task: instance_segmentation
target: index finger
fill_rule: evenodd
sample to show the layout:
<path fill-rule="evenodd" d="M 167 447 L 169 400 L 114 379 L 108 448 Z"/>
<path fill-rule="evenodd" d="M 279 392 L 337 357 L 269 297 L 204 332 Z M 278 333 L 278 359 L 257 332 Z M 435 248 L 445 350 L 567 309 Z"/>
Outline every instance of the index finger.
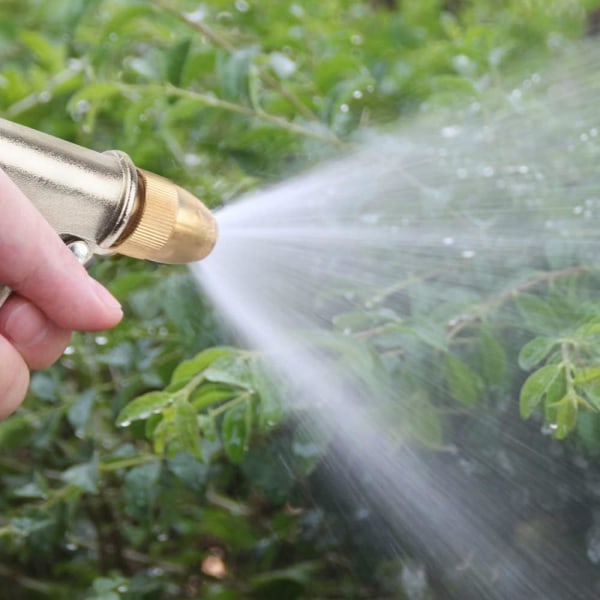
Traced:
<path fill-rule="evenodd" d="M 120 305 L 103 287 L 90 277 L 64 244 L 58 235 L 44 219 L 34 206 L 6 174 L 0 170 L 0 283 L 8 286 L 37 305 L 49 318 L 64 329 L 98 330 L 114 326 L 123 317 Z"/>

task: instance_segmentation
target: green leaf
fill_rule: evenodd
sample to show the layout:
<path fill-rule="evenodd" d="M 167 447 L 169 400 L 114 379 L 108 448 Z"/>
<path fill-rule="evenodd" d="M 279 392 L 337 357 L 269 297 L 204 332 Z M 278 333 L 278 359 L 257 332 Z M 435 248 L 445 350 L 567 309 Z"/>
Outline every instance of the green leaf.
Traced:
<path fill-rule="evenodd" d="M 557 343 L 556 339 L 545 337 L 537 337 L 528 342 L 521 350 L 518 358 L 519 366 L 524 370 L 529 370 L 544 359 L 550 353 L 552 349 Z"/>
<path fill-rule="evenodd" d="M 175 406 L 174 429 L 175 438 L 178 447 L 185 451 L 190 453 L 193 457 L 200 461 L 203 459 L 199 439 L 199 431 L 197 417 L 197 413 L 193 406 L 187 401 L 179 401 Z"/>
<path fill-rule="evenodd" d="M 96 397 L 96 393 L 94 389 L 90 389 L 80 394 L 76 402 L 68 409 L 67 417 L 77 436 L 82 437 L 86 431 L 91 418 L 94 401 Z"/>
<path fill-rule="evenodd" d="M 253 577 L 250 582 L 253 589 L 261 589 L 276 582 L 291 581 L 303 586 L 308 586 L 318 571 L 321 567 L 321 563 L 317 561 L 309 561 L 305 562 L 299 562 L 290 567 L 261 573 Z"/>
<path fill-rule="evenodd" d="M 502 346 L 488 328 L 484 327 L 481 331 L 479 338 L 479 348 L 482 365 L 482 373 L 486 381 L 492 384 L 498 384 L 502 380 L 506 367 L 506 359 L 504 350 Z"/>
<path fill-rule="evenodd" d="M 252 363 L 252 376 L 253 386 L 259 396 L 260 402 L 258 408 L 258 424 L 262 431 L 267 431 L 280 423 L 283 418 L 284 412 L 281 397 L 282 382 L 276 382 L 273 375 L 265 370 L 263 365 L 256 361 Z"/>
<path fill-rule="evenodd" d="M 137 518 L 149 518 L 150 509 L 154 502 L 160 491 L 158 484 L 157 486 L 161 470 L 161 462 L 152 462 L 130 469 L 124 477 L 124 500 L 126 504 L 127 512 Z"/>
<path fill-rule="evenodd" d="M 126 427 L 133 421 L 145 419 L 159 412 L 173 402 L 173 394 L 158 391 L 145 394 L 135 399 L 122 409 L 117 418 L 117 426 Z"/>
<path fill-rule="evenodd" d="M 227 411 L 223 420 L 221 435 L 225 451 L 230 460 L 234 463 L 238 464 L 241 462 L 248 447 L 251 431 L 251 421 L 249 421 L 248 416 L 251 412 L 251 405 L 249 400 L 241 404 L 237 404 Z"/>
<path fill-rule="evenodd" d="M 99 476 L 96 460 L 88 463 L 76 465 L 68 469 L 61 474 L 61 479 L 68 484 L 74 485 L 83 491 L 94 494 L 98 492 Z"/>
<path fill-rule="evenodd" d="M 449 391 L 452 398 L 461 404 L 468 406 L 473 406 L 480 400 L 481 381 L 476 373 L 464 362 L 451 354 L 447 354 L 445 364 L 445 376 Z"/>
<path fill-rule="evenodd" d="M 221 384 L 209 383 L 204 385 L 193 394 L 190 401 L 195 410 L 199 411 L 207 407 L 232 398 L 238 394 L 240 390 Z"/>
<path fill-rule="evenodd" d="M 537 296 L 523 293 L 517 296 L 515 301 L 526 325 L 533 331 L 545 334 L 551 334 L 560 329 L 560 321 L 555 312 L 548 303 Z"/>
<path fill-rule="evenodd" d="M 167 50 L 166 55 L 166 66 L 167 78 L 170 83 L 176 86 L 180 85 L 184 68 L 191 46 L 191 39 L 187 38 L 177 43 Z"/>
<path fill-rule="evenodd" d="M 577 370 L 574 382 L 577 385 L 586 385 L 598 383 L 600 380 L 600 366 L 595 366 L 593 367 L 588 367 Z"/>
<path fill-rule="evenodd" d="M 554 437 L 558 439 L 564 439 L 575 427 L 577 416 L 577 397 L 566 396 L 557 406 L 556 419 L 555 423 L 551 424 Z"/>
<path fill-rule="evenodd" d="M 414 392 L 408 400 L 408 434 L 428 447 L 439 448 L 443 442 L 443 422 L 440 413 L 430 401 L 425 390 Z"/>
<path fill-rule="evenodd" d="M 560 365 L 546 365 L 533 373 L 529 376 L 523 385 L 520 394 L 520 413 L 522 418 L 528 418 L 539 404 L 547 393 L 550 387 L 564 370 Z"/>
<path fill-rule="evenodd" d="M 92 104 L 96 104 L 121 94 L 121 89 L 117 83 L 113 82 L 93 82 L 80 89 L 77 94 L 73 95 L 69 101 L 67 108 L 71 114 L 76 115 L 81 114 L 81 103 Z"/>
<path fill-rule="evenodd" d="M 251 88 L 252 67 L 257 51 L 255 48 L 244 48 L 229 52 L 219 52 L 217 55 L 216 74 L 219 80 L 222 97 L 227 100 L 240 103 L 252 103 L 254 93 Z"/>
<path fill-rule="evenodd" d="M 247 359 L 244 355 L 236 354 L 229 354 L 216 360 L 213 364 L 204 371 L 205 378 L 209 381 L 233 385 L 251 391 L 253 390 L 251 375 Z"/>
<path fill-rule="evenodd" d="M 206 369 L 210 365 L 218 359 L 232 355 L 236 350 L 226 347 L 217 347 L 215 348 L 210 348 L 201 352 L 194 357 L 179 364 L 172 374 L 171 380 L 171 384 L 188 381 Z"/>

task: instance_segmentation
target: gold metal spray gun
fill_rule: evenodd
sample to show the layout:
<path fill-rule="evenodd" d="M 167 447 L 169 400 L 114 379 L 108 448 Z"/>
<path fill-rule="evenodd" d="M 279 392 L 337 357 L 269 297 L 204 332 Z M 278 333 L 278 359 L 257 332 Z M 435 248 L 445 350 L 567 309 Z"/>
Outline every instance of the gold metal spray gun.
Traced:
<path fill-rule="evenodd" d="M 136 167 L 128 155 L 118 151 L 96 152 L 0 118 L 0 166 L 28 197 L 84 265 L 95 254 L 115 253 L 162 263 L 187 263 L 200 260 L 210 253 L 217 239 L 216 222 L 207 207 L 193 195 L 166 179 Z M 11 292 L 8 288 L 0 286 L 0 307 Z"/>

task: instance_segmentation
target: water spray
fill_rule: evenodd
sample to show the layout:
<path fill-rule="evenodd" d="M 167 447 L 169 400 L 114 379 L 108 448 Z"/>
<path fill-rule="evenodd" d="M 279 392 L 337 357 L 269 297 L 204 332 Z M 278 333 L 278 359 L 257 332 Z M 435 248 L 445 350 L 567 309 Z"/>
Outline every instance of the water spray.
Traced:
<path fill-rule="evenodd" d="M 128 155 L 119 151 L 97 152 L 0 118 L 0 166 L 33 203 L 83 264 L 95 254 L 118 254 L 161 263 L 178 264 L 198 261 L 210 253 L 217 239 L 217 225 L 209 209 L 192 194 L 167 179 L 136 167 Z M 0 305 L 11 292 L 0 286 Z"/>

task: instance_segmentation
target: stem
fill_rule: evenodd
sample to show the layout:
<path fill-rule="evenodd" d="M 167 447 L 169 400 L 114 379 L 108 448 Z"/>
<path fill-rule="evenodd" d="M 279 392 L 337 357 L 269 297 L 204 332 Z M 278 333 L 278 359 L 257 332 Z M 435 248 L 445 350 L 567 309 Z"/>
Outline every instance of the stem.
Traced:
<path fill-rule="evenodd" d="M 576 267 L 571 267 L 560 270 L 543 273 L 530 279 L 519 285 L 504 292 L 482 304 L 475 310 L 475 314 L 469 318 L 465 318 L 448 331 L 448 337 L 449 340 L 457 336 L 457 334 L 470 325 L 479 320 L 493 309 L 497 308 L 516 295 L 530 289 L 534 288 L 543 283 L 547 283 L 566 276 L 588 272 L 590 268 L 583 266 Z"/>
<path fill-rule="evenodd" d="M 207 94 L 188 90 L 169 84 L 164 85 L 142 84 L 120 84 L 120 88 L 125 92 L 140 92 L 144 94 L 153 94 L 171 97 L 179 97 L 193 100 L 199 104 L 247 116 L 264 122 L 297 135 L 315 139 L 337 146 L 345 146 L 334 134 L 324 134 L 295 124 L 283 118 L 239 104 L 234 103 L 218 98 L 212 94 Z"/>
<path fill-rule="evenodd" d="M 224 412 L 236 405 L 241 403 L 250 399 L 250 394 L 246 393 L 242 393 L 234 398 L 235 399 L 230 400 L 218 407 L 209 412 L 209 417 L 214 418 Z"/>
<path fill-rule="evenodd" d="M 189 27 L 200 33 L 215 45 L 231 53 L 236 52 L 236 47 L 225 38 L 216 32 L 201 21 L 192 21 L 183 13 L 174 9 L 163 0 L 153 0 L 155 5 Z M 275 89 L 293 105 L 303 117 L 310 121 L 318 121 L 317 116 L 295 95 L 267 72 L 261 70 L 259 73 L 260 78 L 268 85 Z"/>
<path fill-rule="evenodd" d="M 118 460 L 98 464 L 98 470 L 102 472 L 110 472 L 150 463 L 160 461 L 160 457 L 153 455 L 144 455 Z"/>

